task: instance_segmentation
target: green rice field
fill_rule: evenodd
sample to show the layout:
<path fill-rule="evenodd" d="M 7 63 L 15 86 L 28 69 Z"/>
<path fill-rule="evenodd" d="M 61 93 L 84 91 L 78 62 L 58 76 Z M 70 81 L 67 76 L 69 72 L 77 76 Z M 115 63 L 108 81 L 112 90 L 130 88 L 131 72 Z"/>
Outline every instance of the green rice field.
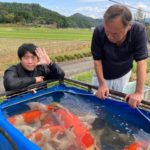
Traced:
<path fill-rule="evenodd" d="M 43 27 L 30 27 L 18 26 L 14 26 L 0 25 L 0 38 L 13 38 L 30 39 L 41 39 L 58 40 L 91 40 L 92 35 L 92 31 L 89 29 L 54 29 Z"/>

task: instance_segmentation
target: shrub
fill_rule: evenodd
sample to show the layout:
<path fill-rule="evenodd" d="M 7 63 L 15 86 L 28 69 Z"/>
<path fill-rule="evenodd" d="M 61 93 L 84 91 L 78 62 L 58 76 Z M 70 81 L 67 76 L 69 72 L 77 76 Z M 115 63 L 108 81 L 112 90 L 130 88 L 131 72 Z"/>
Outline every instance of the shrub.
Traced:
<path fill-rule="evenodd" d="M 90 57 L 91 56 L 91 52 L 89 51 L 81 51 L 80 53 L 78 52 L 79 53 L 67 54 L 56 56 L 51 56 L 51 60 L 54 61 L 60 62 L 72 60 L 78 59 L 86 57 Z"/>

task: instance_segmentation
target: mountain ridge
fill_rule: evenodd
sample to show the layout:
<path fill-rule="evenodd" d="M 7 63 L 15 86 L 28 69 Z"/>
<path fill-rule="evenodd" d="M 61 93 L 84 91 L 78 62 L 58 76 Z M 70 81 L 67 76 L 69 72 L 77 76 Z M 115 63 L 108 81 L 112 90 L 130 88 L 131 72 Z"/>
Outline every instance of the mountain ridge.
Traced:
<path fill-rule="evenodd" d="M 51 25 L 52 27 L 63 28 L 69 27 L 82 28 L 90 28 L 94 26 L 96 26 L 101 23 L 102 20 L 100 19 L 95 19 L 91 17 L 86 16 L 79 13 L 74 14 L 68 17 L 65 16 L 58 13 L 58 12 L 50 10 L 41 6 L 38 4 L 34 3 L 30 4 L 26 3 L 21 3 L 11 2 L 13 3 L 5 2 L 0 2 L 0 23 L 10 23 L 14 24 L 18 23 L 25 24 L 31 24 L 35 25 L 38 24 Z"/>

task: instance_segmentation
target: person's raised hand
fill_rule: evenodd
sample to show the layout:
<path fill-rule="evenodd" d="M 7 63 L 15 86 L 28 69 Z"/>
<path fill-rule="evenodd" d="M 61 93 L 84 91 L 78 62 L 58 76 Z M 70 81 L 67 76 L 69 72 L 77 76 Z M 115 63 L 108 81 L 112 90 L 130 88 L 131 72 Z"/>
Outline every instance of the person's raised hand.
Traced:
<path fill-rule="evenodd" d="M 51 61 L 45 50 L 45 49 L 39 47 L 37 48 L 36 48 L 35 52 L 39 59 L 39 63 L 38 61 L 37 65 L 48 65 L 52 62 Z"/>

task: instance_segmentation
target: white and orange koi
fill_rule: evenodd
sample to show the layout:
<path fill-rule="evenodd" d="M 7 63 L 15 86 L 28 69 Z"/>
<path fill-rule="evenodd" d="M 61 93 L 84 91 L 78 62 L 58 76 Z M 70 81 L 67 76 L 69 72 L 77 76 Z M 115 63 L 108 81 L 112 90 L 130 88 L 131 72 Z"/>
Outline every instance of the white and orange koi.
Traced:
<path fill-rule="evenodd" d="M 92 136 L 86 127 L 79 119 L 77 116 L 69 112 L 68 114 L 68 110 L 66 111 L 67 110 L 60 108 L 62 109 L 58 109 L 54 112 L 59 116 L 60 116 L 60 119 L 66 129 L 73 128 L 73 132 L 75 136 L 75 140 L 79 146 L 80 145 L 83 149 L 84 150 L 98 150 L 98 147 L 96 145 L 94 140 Z"/>
<path fill-rule="evenodd" d="M 68 130 L 65 129 L 61 126 L 52 126 L 47 124 L 33 132 L 31 135 L 27 136 L 29 140 L 33 142 L 43 148 L 47 150 L 51 149 L 66 150 L 84 150 L 79 146 L 78 146 L 75 140 L 75 139 L 74 135 L 70 129 Z M 43 146 L 43 143 L 46 143 L 46 145 L 44 144 Z"/>
<path fill-rule="evenodd" d="M 36 122 L 40 120 L 43 120 L 48 114 L 48 113 L 37 110 L 31 110 L 33 111 L 28 111 L 24 113 L 10 117 L 9 116 L 8 121 L 13 125 L 18 125 L 31 124 Z"/>
<path fill-rule="evenodd" d="M 57 109 L 58 105 L 57 103 L 52 103 L 51 105 L 47 105 L 37 102 L 32 102 L 25 104 L 28 105 L 30 109 L 30 110 L 34 110 L 47 111 L 52 111 L 56 109 Z"/>
<path fill-rule="evenodd" d="M 41 120 L 45 119 L 49 112 L 47 111 L 52 111 L 56 109 L 57 106 L 53 104 L 51 105 L 46 106 L 46 105 L 36 102 L 32 102 L 27 104 L 30 108 L 31 110 L 28 111 L 18 115 L 13 116 L 8 118 L 8 121 L 13 125 L 30 124 L 34 123 L 38 121 L 43 121 Z"/>
<path fill-rule="evenodd" d="M 51 105 L 46 105 L 36 102 L 32 102 L 27 104 L 30 108 L 31 110 L 22 114 L 13 116 L 13 117 L 8 118 L 8 120 L 11 124 L 16 125 L 27 125 L 36 123 L 40 121 L 40 128 L 38 125 L 38 129 L 34 130 L 30 135 L 29 132 L 26 134 L 27 138 L 39 146 L 45 143 L 51 142 L 50 143 L 53 148 L 54 147 L 56 146 L 56 147 L 60 150 L 99 150 L 99 148 L 97 147 L 93 138 L 86 126 L 80 121 L 78 117 L 70 112 L 66 109 L 60 105 L 55 103 Z M 69 143 L 65 141 L 69 141 L 70 143 Z M 72 139 L 72 142 L 69 140 Z M 52 146 L 53 144 L 56 145 Z"/>
<path fill-rule="evenodd" d="M 94 140 L 92 136 L 84 124 L 81 122 L 77 116 L 71 113 L 59 104 L 55 103 L 54 105 L 45 105 L 35 102 L 37 103 L 30 103 L 31 108 L 34 109 L 38 107 L 41 110 L 48 110 L 53 106 L 55 106 L 56 109 L 52 112 L 55 116 L 55 120 L 57 117 L 60 126 L 65 128 L 64 132 L 66 130 L 72 129 L 75 138 L 75 142 L 82 147 L 83 150 L 97 150 L 99 149 L 96 145 Z M 52 117 L 51 119 L 46 121 L 47 122 L 53 122 Z"/>
<path fill-rule="evenodd" d="M 51 140 L 55 139 L 55 137 L 64 133 L 64 129 L 60 126 L 52 126 L 45 124 L 47 125 L 45 125 L 42 127 L 38 129 L 28 136 L 27 137 L 27 138 L 38 145 L 42 145 L 43 143 L 53 141 Z"/>
<path fill-rule="evenodd" d="M 35 128 L 28 125 L 16 125 L 15 127 L 20 131 L 22 132 L 24 136 L 27 136 L 34 132 Z"/>

